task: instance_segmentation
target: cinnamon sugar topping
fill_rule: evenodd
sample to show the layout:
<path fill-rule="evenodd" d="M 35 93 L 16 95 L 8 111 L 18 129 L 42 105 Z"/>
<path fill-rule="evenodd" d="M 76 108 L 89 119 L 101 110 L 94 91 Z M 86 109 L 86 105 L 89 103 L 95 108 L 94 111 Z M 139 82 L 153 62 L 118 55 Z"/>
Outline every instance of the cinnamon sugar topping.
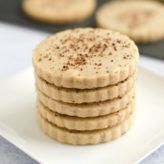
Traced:
<path fill-rule="evenodd" d="M 93 74 L 98 74 L 102 72 L 107 73 L 111 71 L 110 63 L 116 62 L 116 68 L 120 63 L 120 59 L 124 60 L 129 59 L 127 60 L 131 60 L 136 57 L 134 57 L 133 52 L 131 47 L 134 43 L 126 37 L 118 33 L 109 31 L 110 30 L 94 29 L 89 28 L 83 29 L 79 28 L 74 30 L 69 30 L 55 34 L 47 38 L 47 42 L 39 51 L 39 56 L 37 60 L 39 62 L 44 60 L 50 66 L 50 70 L 54 72 L 59 71 L 65 72 L 69 70 L 77 70 L 77 76 L 83 76 L 83 72 L 90 70 Z M 112 67 L 115 65 L 112 63 Z"/>

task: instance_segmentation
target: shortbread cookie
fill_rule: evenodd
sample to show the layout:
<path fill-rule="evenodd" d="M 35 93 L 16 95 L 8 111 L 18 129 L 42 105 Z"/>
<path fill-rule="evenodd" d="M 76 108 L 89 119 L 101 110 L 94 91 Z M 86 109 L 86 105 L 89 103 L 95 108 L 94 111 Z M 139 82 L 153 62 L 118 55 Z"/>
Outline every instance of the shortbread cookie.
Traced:
<path fill-rule="evenodd" d="M 56 100 L 69 103 L 79 103 L 77 104 L 84 103 L 88 103 L 104 101 L 118 97 L 121 97 L 133 87 L 134 87 L 136 80 L 136 74 L 133 75 L 124 81 L 118 83 L 113 85 L 101 88 L 93 89 L 71 89 L 61 88 L 57 87 L 52 84 L 48 83 L 44 80 L 35 75 L 36 81 L 36 87 L 45 94 L 55 100 Z"/>
<path fill-rule="evenodd" d="M 134 99 L 135 99 L 135 92 L 133 87 L 131 90 L 126 93 L 123 97 L 121 97 L 106 101 L 102 102 L 95 103 L 91 103 L 87 104 L 88 103 L 83 104 L 79 104 L 63 103 L 64 102 L 54 100 L 47 96 L 37 89 L 37 95 L 39 100 L 47 107 L 52 111 L 54 111 L 54 112 L 70 116 L 84 117 L 82 118 L 89 117 L 95 117 L 110 114 L 118 111 L 124 108 Z"/>
<path fill-rule="evenodd" d="M 94 10 L 96 5 L 96 1 L 94 0 L 82 0 L 84 1 L 78 0 L 23 0 L 23 2 L 22 6 L 25 13 L 32 18 L 43 22 L 52 23 L 67 23 L 79 21 L 84 19 L 90 15 L 91 15 Z"/>
<path fill-rule="evenodd" d="M 135 99 L 123 109 L 115 113 L 103 116 L 97 117 L 84 118 L 67 116 L 68 115 L 63 115 L 56 113 L 52 111 L 46 107 L 38 100 L 37 105 L 37 110 L 43 118 L 44 118 L 50 122 L 60 127 L 72 130 L 77 130 L 81 131 L 90 130 L 104 129 L 110 127 L 112 127 L 116 125 L 125 120 L 128 116 L 134 112 L 135 108 Z"/>
<path fill-rule="evenodd" d="M 124 134 L 124 133 L 128 131 L 128 130 L 132 125 L 133 122 L 135 118 L 135 113 L 131 114 L 126 120 L 119 124 L 111 128 L 101 129 L 103 130 L 82 131 L 84 132 L 72 130 L 68 130 L 64 128 L 60 128 L 56 126 L 57 125 L 51 123 L 42 117 L 41 117 L 39 113 L 37 114 L 38 122 L 39 124 L 44 133 L 46 134 L 57 141 L 68 144 L 76 145 L 80 145 L 97 144 L 107 142 L 117 138 Z"/>
<path fill-rule="evenodd" d="M 48 82 L 53 84 L 58 87 L 71 88 L 88 89 L 108 86 L 123 81 L 133 74 L 136 70 L 138 58 L 139 57 L 138 50 L 135 44 L 127 37 L 118 33 L 107 30 L 100 29 L 84 28 L 79 28 L 72 30 L 67 30 L 53 35 L 49 37 L 43 41 L 37 46 L 33 52 L 33 64 L 36 72 L 38 76 L 39 76 Z"/>
<path fill-rule="evenodd" d="M 164 38 L 164 20 L 163 22 L 164 14 L 164 5 L 157 2 L 152 1 L 148 1 L 144 0 L 146 1 L 117 1 L 109 2 L 101 7 L 98 11 L 96 17 L 98 25 L 101 27 L 116 31 L 120 31 L 122 33 L 127 35 L 137 42 L 151 42 L 159 40 L 163 38 Z"/>

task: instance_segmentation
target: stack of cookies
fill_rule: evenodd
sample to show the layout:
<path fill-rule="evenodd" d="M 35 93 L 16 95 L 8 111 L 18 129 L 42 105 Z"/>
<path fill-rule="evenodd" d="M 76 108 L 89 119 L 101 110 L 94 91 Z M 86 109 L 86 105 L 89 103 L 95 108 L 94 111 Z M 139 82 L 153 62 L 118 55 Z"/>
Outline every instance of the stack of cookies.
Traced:
<path fill-rule="evenodd" d="M 35 73 L 37 96 L 37 116 L 40 127 L 47 135 L 56 140 L 63 143 L 78 145 L 95 144 L 106 142 L 119 137 L 127 131 L 131 126 L 135 117 L 135 83 L 137 75 L 138 50 L 134 42 L 127 37 L 119 33 L 101 29 L 82 28 L 71 30 L 67 30 L 53 35 L 42 41 L 35 49 L 33 53 L 33 62 Z"/>

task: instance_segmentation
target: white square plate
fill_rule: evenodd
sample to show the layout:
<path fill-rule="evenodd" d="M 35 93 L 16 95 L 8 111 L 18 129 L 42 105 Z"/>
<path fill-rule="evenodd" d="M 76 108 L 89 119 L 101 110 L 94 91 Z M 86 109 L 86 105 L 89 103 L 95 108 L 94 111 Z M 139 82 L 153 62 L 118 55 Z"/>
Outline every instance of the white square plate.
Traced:
<path fill-rule="evenodd" d="M 3 82 L 0 86 L 0 134 L 18 147 L 32 157 L 42 163 L 50 164 L 54 163 L 59 164 L 101 164 L 131 164 L 140 160 L 156 148 L 161 145 L 164 140 L 164 78 L 141 67 L 139 67 L 139 75 L 137 83 L 137 119 L 132 128 L 124 135 L 118 139 L 108 143 L 90 146 L 73 146 L 57 143 L 42 133 L 36 121 L 35 114 L 35 94 L 33 74 L 32 68 L 23 71 Z"/>

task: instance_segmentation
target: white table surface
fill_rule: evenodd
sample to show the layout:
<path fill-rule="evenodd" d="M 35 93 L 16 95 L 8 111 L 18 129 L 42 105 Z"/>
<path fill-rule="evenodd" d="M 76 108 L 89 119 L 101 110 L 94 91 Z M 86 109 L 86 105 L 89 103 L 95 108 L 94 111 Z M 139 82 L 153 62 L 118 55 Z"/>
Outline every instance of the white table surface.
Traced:
<path fill-rule="evenodd" d="M 32 51 L 33 49 L 36 45 L 38 43 L 50 34 L 51 33 L 47 33 L 31 29 L 16 26 L 8 24 L 0 23 L 0 77 L 0 81 L 7 78 L 8 77 L 14 75 L 15 73 L 32 65 L 31 59 L 32 57 Z M 9 143 L 2 138 L 0 136 L 0 163 L 7 164 L 11 163 L 16 164 L 23 163 L 35 163 L 37 162 L 33 161 L 23 153 L 22 152 L 18 150 Z M 164 76 L 164 61 L 156 59 L 143 56 L 141 56 L 140 59 L 139 64 L 140 64 L 145 67 L 150 69 L 155 72 Z M 155 152 L 142 162 L 140 163 L 145 164 L 164 164 L 164 146 L 163 146 Z"/>

